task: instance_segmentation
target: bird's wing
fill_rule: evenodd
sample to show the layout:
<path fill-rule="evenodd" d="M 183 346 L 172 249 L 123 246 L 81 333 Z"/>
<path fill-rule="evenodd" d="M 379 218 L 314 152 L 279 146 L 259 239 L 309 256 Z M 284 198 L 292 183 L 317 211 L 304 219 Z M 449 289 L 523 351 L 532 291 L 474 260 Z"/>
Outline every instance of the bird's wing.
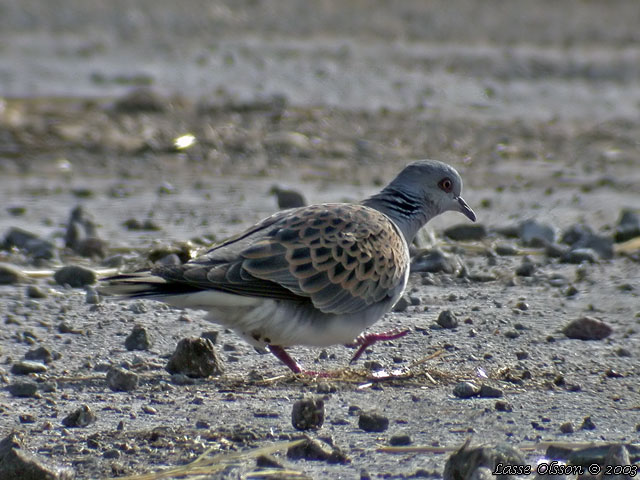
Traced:
<path fill-rule="evenodd" d="M 303 301 L 311 301 L 316 308 L 326 313 L 341 314 L 357 312 L 396 293 L 398 285 L 403 281 L 408 265 L 408 252 L 406 243 L 398 229 L 386 216 L 375 210 L 361 205 L 337 204 L 326 204 L 298 208 L 278 213 L 240 234 L 213 248 L 206 254 L 180 266 L 157 266 L 152 272 L 168 281 L 191 285 L 201 289 L 217 289 L 241 295 Z"/>

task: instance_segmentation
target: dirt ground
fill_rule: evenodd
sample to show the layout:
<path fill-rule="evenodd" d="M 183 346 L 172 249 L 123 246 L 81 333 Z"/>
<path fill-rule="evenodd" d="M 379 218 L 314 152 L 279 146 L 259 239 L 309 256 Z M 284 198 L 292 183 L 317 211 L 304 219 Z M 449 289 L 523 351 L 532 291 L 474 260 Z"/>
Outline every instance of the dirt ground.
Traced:
<path fill-rule="evenodd" d="M 39 258 L 27 249 L 1 247 L 0 262 L 24 273 L 0 289 L 0 437 L 22 431 L 26 450 L 85 479 L 133 476 L 187 464 L 205 452 L 216 456 L 206 478 L 441 478 L 449 455 L 470 438 L 472 445 L 505 443 L 520 450 L 531 465 L 544 458 L 549 443 L 570 446 L 640 443 L 640 257 L 638 249 L 618 242 L 612 259 L 599 254 L 593 263 L 572 264 L 504 233 L 530 218 L 552 227 L 557 242 L 572 225 L 586 225 L 603 238 L 613 238 L 623 208 L 640 210 L 640 4 L 634 0 L 542 2 L 463 1 L 185 2 L 45 2 L 22 0 L 0 4 L 0 236 L 18 227 L 52 243 L 52 258 Z M 94 290 L 59 286 L 50 274 L 63 265 L 83 265 L 100 272 L 139 267 L 172 252 L 184 253 L 220 240 L 278 210 L 271 186 L 295 188 L 310 202 L 355 201 L 375 192 L 411 159 L 434 158 L 453 164 L 465 180 L 463 195 L 489 233 L 480 240 L 451 240 L 443 232 L 467 219 L 451 212 L 428 224 L 419 247 L 440 249 L 459 263 L 453 272 L 413 272 L 408 289 L 411 305 L 387 316 L 371 329 L 410 328 L 408 337 L 376 346 L 354 365 L 347 365 L 354 351 L 338 345 L 327 350 L 293 347 L 290 353 L 310 369 L 339 372 L 329 379 L 293 375 L 271 355 L 260 355 L 232 333 L 203 320 L 203 312 L 174 310 L 161 304 L 95 299 Z M 255 449 L 301 437 L 290 421 L 293 403 L 304 396 L 323 397 L 327 414 L 322 428 L 306 434 L 344 453 L 344 461 L 295 459 L 279 444 L 272 459 L 285 468 L 275 472 L 257 464 Z M 163 368 L 179 339 L 217 330 L 216 348 L 224 361 L 224 374 L 181 384 Z M 101 245 L 87 258 L 64 246 L 69 214 L 78 204 L 94 219 Z M 570 339 L 561 331 L 569 322 L 587 316 L 604 321 L 613 332 L 601 340 Z M 111 366 L 122 366 L 140 376 L 137 388 L 129 392 L 112 392 L 104 377 Z M 14 371 L 28 351 L 44 346 L 53 354 L 44 371 L 25 375 Z M 462 380 L 497 388 L 502 397 L 457 398 L 453 390 Z M 390 421 L 384 432 L 367 432 L 358 427 L 359 411 L 376 410 Z M 124 341 L 136 324 L 145 328 L 153 344 L 146 350 L 127 351 Z M 95 413 L 95 421 L 78 429 L 63 425 L 63 418 L 84 404 Z M 24 398 L 11 393 L 11 385 L 26 381 L 37 385 L 37 392 Z M 460 322 L 454 329 L 435 324 L 443 310 L 451 310 Z M 411 443 L 394 451 L 391 438 L 407 434 Z M 122 225 L 132 218 L 155 229 L 133 229 Z M 522 262 L 532 264 L 529 275 L 522 275 Z"/>

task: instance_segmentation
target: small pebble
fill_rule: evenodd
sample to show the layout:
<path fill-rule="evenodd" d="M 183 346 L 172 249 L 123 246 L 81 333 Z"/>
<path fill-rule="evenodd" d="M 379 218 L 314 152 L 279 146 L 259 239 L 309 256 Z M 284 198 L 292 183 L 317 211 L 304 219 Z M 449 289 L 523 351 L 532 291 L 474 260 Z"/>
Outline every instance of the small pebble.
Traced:
<path fill-rule="evenodd" d="M 27 285 L 26 293 L 29 298 L 36 299 L 40 299 L 45 298 L 48 296 L 46 292 L 42 289 L 39 287 L 35 285 L 29 285 L 28 287 Z"/>
<path fill-rule="evenodd" d="M 574 428 L 572 423 L 570 422 L 565 422 L 561 424 L 559 428 L 560 432 L 565 434 L 569 434 L 574 432 Z"/>
<path fill-rule="evenodd" d="M 609 336 L 613 330 L 608 324 L 600 320 L 587 316 L 585 316 L 572 321 L 564 327 L 562 331 L 568 338 L 584 340 L 601 340 Z"/>
<path fill-rule="evenodd" d="M 499 398 L 503 396 L 503 391 L 499 388 L 484 384 L 480 386 L 479 396 L 483 398 Z"/>
<path fill-rule="evenodd" d="M 377 412 L 373 411 L 360 412 L 358 424 L 359 428 L 367 432 L 383 432 L 388 428 L 389 424 L 389 419 L 383 415 Z"/>
<path fill-rule="evenodd" d="M 587 248 L 578 248 L 580 249 L 571 250 L 565 254 L 561 257 L 561 261 L 565 263 L 575 264 L 588 263 L 597 263 L 597 255 L 595 251 L 591 249 Z"/>
<path fill-rule="evenodd" d="M 139 379 L 138 375 L 135 373 L 119 367 L 111 367 L 107 373 L 106 378 L 108 386 L 114 391 L 132 391 L 136 389 L 138 385 Z"/>
<path fill-rule="evenodd" d="M 379 362 L 375 360 L 368 360 L 363 363 L 364 368 L 373 372 L 379 371 L 384 369 L 384 365 L 383 365 Z"/>
<path fill-rule="evenodd" d="M 119 459 L 121 455 L 120 451 L 114 448 L 107 450 L 103 453 L 103 458 L 108 459 Z"/>
<path fill-rule="evenodd" d="M 619 347 L 615 349 L 614 353 L 619 357 L 630 357 L 632 356 L 631 351 L 623 347 Z"/>
<path fill-rule="evenodd" d="M 24 283 L 28 281 L 27 277 L 22 273 L 20 269 L 12 265 L 0 263 L 0 285 L 10 285 L 18 283 Z"/>
<path fill-rule="evenodd" d="M 123 113 L 154 112 L 163 112 L 168 108 L 167 101 L 161 96 L 151 89 L 144 87 L 139 87 L 127 93 L 116 101 L 113 107 L 116 112 Z"/>
<path fill-rule="evenodd" d="M 406 311 L 408 307 L 408 306 L 412 305 L 409 299 L 406 295 L 404 295 L 400 297 L 396 303 L 393 308 L 393 312 L 400 313 Z"/>
<path fill-rule="evenodd" d="M 86 290 L 85 299 L 85 303 L 90 304 L 96 305 L 100 303 L 102 301 L 101 297 L 96 290 L 96 289 L 90 286 L 87 286 L 85 290 Z"/>
<path fill-rule="evenodd" d="M 171 183 L 167 181 L 163 181 L 157 188 L 156 191 L 158 195 L 171 195 L 177 193 L 177 190 L 175 186 Z"/>
<path fill-rule="evenodd" d="M 623 209 L 621 212 L 619 221 L 615 231 L 614 238 L 615 242 L 624 242 L 633 238 L 640 236 L 640 215 L 631 209 Z"/>
<path fill-rule="evenodd" d="M 575 286 L 571 285 L 564 291 L 565 296 L 570 297 L 574 296 L 579 293 L 578 289 Z"/>
<path fill-rule="evenodd" d="M 256 457 L 256 465 L 258 468 L 273 469 L 285 469 L 284 465 L 278 461 L 275 457 L 269 454 L 263 454 Z"/>
<path fill-rule="evenodd" d="M 614 469 L 614 473 L 617 473 L 616 468 L 621 474 L 618 475 L 605 475 L 601 478 L 609 478 L 617 480 L 626 480 L 636 477 L 638 464 L 634 463 L 632 468 L 630 468 L 632 464 L 630 453 L 629 453 L 632 448 L 635 450 L 634 446 L 627 446 L 619 443 L 617 444 L 610 445 L 603 462 L 606 471 L 610 468 Z M 632 474 L 622 474 L 624 470 Z"/>
<path fill-rule="evenodd" d="M 145 303 L 141 301 L 137 301 L 129 305 L 129 306 L 128 310 L 135 314 L 142 314 L 147 313 L 148 309 Z"/>
<path fill-rule="evenodd" d="M 24 424 L 28 424 L 35 423 L 37 418 L 33 415 L 29 414 L 21 414 L 20 416 L 19 414 L 19 419 L 20 423 Z"/>
<path fill-rule="evenodd" d="M 96 283 L 96 275 L 94 271 L 87 268 L 75 265 L 70 265 L 61 268 L 56 271 L 54 275 L 55 281 L 60 285 L 67 285 L 73 288 L 79 288 Z"/>
<path fill-rule="evenodd" d="M 498 277 L 490 273 L 470 273 L 467 278 L 471 281 L 477 283 L 484 283 L 496 281 Z"/>
<path fill-rule="evenodd" d="M 276 185 L 275 185 L 270 188 L 269 194 L 276 196 L 278 207 L 281 209 L 286 209 L 300 207 L 307 205 L 307 203 L 302 193 L 295 190 L 289 189 L 283 189 Z"/>
<path fill-rule="evenodd" d="M 506 243 L 497 243 L 494 248 L 497 255 L 504 256 L 513 256 L 518 255 L 519 251 L 516 247 L 510 244 Z"/>
<path fill-rule="evenodd" d="M 201 420 L 197 420 L 195 424 L 195 427 L 199 429 L 207 429 L 211 427 L 210 423 L 209 421 L 200 419 Z"/>
<path fill-rule="evenodd" d="M 567 254 L 570 249 L 566 246 L 555 243 L 551 243 L 545 246 L 545 253 L 548 257 L 553 258 L 560 258 Z"/>
<path fill-rule="evenodd" d="M 35 259 L 40 259 L 49 260 L 54 258 L 56 254 L 56 246 L 51 242 L 41 239 L 37 235 L 22 229 L 13 227 L 9 231 L 5 237 L 4 248 L 8 250 L 14 247 L 25 251 Z"/>
<path fill-rule="evenodd" d="M 533 219 L 527 220 L 520 223 L 518 227 L 518 236 L 524 245 L 532 247 L 543 247 L 555 241 L 555 230 L 550 226 Z"/>
<path fill-rule="evenodd" d="M 316 388 L 316 392 L 319 394 L 324 394 L 335 393 L 337 390 L 336 386 L 331 384 L 327 382 L 319 382 Z"/>
<path fill-rule="evenodd" d="M 499 463 L 512 466 L 526 465 L 523 455 L 518 449 L 504 443 L 500 443 L 496 445 L 491 445 L 471 446 L 470 441 L 466 441 L 459 450 L 452 454 L 446 462 L 442 476 L 446 480 L 451 480 L 466 479 L 473 480 L 501 478 L 516 478 L 509 475 L 492 475 L 492 469 Z M 487 468 L 488 464 L 492 468 Z"/>
<path fill-rule="evenodd" d="M 42 373 L 47 371 L 47 367 L 41 363 L 36 361 L 25 360 L 13 364 L 11 369 L 11 373 L 18 375 L 28 375 L 34 373 Z"/>
<path fill-rule="evenodd" d="M 537 267 L 528 257 L 524 257 L 522 263 L 517 267 L 515 272 L 517 276 L 528 277 L 532 276 L 535 272 Z"/>
<path fill-rule="evenodd" d="M 16 382 L 9 384 L 8 389 L 9 393 L 15 397 L 33 397 L 37 396 L 37 392 L 38 388 L 36 384 L 32 382 Z"/>
<path fill-rule="evenodd" d="M 494 405 L 494 407 L 496 411 L 505 412 L 510 412 L 514 409 L 513 408 L 508 402 L 501 400 L 497 400 Z"/>
<path fill-rule="evenodd" d="M 151 346 L 151 341 L 147 331 L 145 327 L 141 325 L 135 325 L 132 330 L 130 334 L 126 337 L 124 345 L 126 349 L 130 351 L 137 350 L 148 350 Z"/>
<path fill-rule="evenodd" d="M 442 272 L 451 274 L 454 273 L 461 268 L 461 262 L 456 256 L 447 254 L 436 248 L 437 249 L 423 250 L 416 254 L 412 259 L 411 268 L 411 272 L 429 272 L 433 273 Z"/>
<path fill-rule="evenodd" d="M 211 330 L 213 331 L 203 331 L 200 335 L 200 337 L 207 339 L 214 345 L 216 345 L 219 334 L 219 332 L 215 330 Z"/>
<path fill-rule="evenodd" d="M 13 206 L 10 206 L 6 207 L 6 211 L 11 215 L 16 217 L 21 216 L 22 216 L 26 213 L 27 209 L 25 206 L 17 205 Z"/>
<path fill-rule="evenodd" d="M 324 401 L 321 399 L 309 398 L 311 397 L 301 399 L 295 402 L 292 409 L 292 425 L 299 430 L 316 430 L 320 428 L 324 422 L 325 414 Z"/>
<path fill-rule="evenodd" d="M 340 463 L 349 463 L 349 458 L 336 448 L 332 448 L 328 445 L 317 440 L 306 437 L 304 442 L 298 445 L 291 447 L 287 450 L 287 458 L 291 460 L 298 460 L 303 459 L 307 460 L 324 461 L 335 464 Z"/>
<path fill-rule="evenodd" d="M 453 390 L 454 396 L 464 399 L 474 397 L 480 393 L 480 387 L 473 383 L 466 381 L 457 383 Z"/>
<path fill-rule="evenodd" d="M 96 421 L 96 415 L 90 407 L 86 405 L 82 405 L 68 415 L 62 420 L 62 424 L 67 427 L 72 428 L 80 427 L 85 427 Z"/>
<path fill-rule="evenodd" d="M 529 310 L 529 306 L 526 302 L 520 301 L 514 307 L 522 311 L 526 311 Z"/>
<path fill-rule="evenodd" d="M 27 351 L 24 356 L 25 360 L 37 361 L 42 362 L 46 364 L 51 363 L 54 359 L 60 358 L 60 354 L 53 354 L 47 347 L 41 346 L 34 349 Z"/>
<path fill-rule="evenodd" d="M 102 259 L 101 265 L 108 268 L 119 268 L 123 266 L 124 264 L 124 256 L 121 254 L 117 254 L 108 257 L 103 260 Z"/>
<path fill-rule="evenodd" d="M 449 310 L 443 310 L 439 315 L 437 320 L 437 324 L 443 328 L 448 329 L 453 329 L 457 327 L 459 323 L 455 315 Z"/>
<path fill-rule="evenodd" d="M 26 443 L 25 438 L 28 434 L 16 431 L 12 431 L 7 436 L 0 440 L 0 478 L 8 480 L 70 480 L 76 477 L 76 473 L 73 468 L 64 467 L 51 457 L 32 452 Z"/>
<path fill-rule="evenodd" d="M 169 360 L 165 368 L 170 374 L 179 373 L 183 373 L 192 378 L 205 378 L 212 375 L 220 375 L 223 371 L 223 363 L 213 345 L 209 340 L 199 337 L 181 339 Z"/>
<path fill-rule="evenodd" d="M 450 239 L 457 241 L 474 241 L 481 240 L 487 236 L 487 229 L 485 225 L 477 223 L 475 224 L 460 224 L 452 226 L 444 230 L 443 234 Z"/>
<path fill-rule="evenodd" d="M 595 424 L 592 420 L 590 416 L 588 416 L 583 419 L 583 422 L 580 428 L 582 430 L 592 430 L 596 429 L 596 425 Z"/>
<path fill-rule="evenodd" d="M 350 405 L 348 408 L 348 412 L 349 416 L 353 416 L 360 415 L 360 414 L 362 411 L 362 410 L 359 406 L 355 405 Z"/>
<path fill-rule="evenodd" d="M 597 256 L 604 259 L 612 259 L 614 254 L 613 245 L 613 238 L 609 236 L 600 235 L 596 233 L 588 225 L 576 224 L 569 227 L 562 235 L 561 242 L 570 245 L 571 251 L 583 250 L 581 249 L 590 250 L 595 253 L 597 260 Z"/>
<path fill-rule="evenodd" d="M 396 434 L 390 437 L 389 440 L 389 444 L 392 446 L 406 446 L 411 444 L 412 442 L 410 435 L 400 433 L 402 434 Z"/>
<path fill-rule="evenodd" d="M 61 322 L 58 326 L 58 329 L 59 333 L 68 334 L 82 334 L 82 331 L 75 328 L 65 322 Z"/>
<path fill-rule="evenodd" d="M 161 227 L 151 219 L 147 219 L 142 222 L 134 218 L 130 218 L 123 222 L 123 226 L 129 230 L 140 231 L 157 231 L 161 230 Z"/>
<path fill-rule="evenodd" d="M 101 258 L 105 256 L 107 246 L 105 241 L 101 239 L 92 237 L 80 240 L 74 249 L 80 256 L 86 257 L 95 258 L 93 257 Z"/>

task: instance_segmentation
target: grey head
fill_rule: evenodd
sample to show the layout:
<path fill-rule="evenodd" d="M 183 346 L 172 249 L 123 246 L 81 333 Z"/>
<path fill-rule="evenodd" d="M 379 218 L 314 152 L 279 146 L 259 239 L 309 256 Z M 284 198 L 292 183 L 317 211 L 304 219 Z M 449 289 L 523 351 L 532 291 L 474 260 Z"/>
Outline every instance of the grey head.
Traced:
<path fill-rule="evenodd" d="M 472 221 L 476 220 L 475 214 L 461 196 L 462 180 L 457 171 L 449 165 L 435 160 L 420 160 L 407 165 L 381 192 L 366 199 L 362 203 L 387 215 L 398 227 L 402 232 L 407 242 L 410 244 L 418 230 L 434 217 L 447 211 L 454 211 L 462 213 Z"/>

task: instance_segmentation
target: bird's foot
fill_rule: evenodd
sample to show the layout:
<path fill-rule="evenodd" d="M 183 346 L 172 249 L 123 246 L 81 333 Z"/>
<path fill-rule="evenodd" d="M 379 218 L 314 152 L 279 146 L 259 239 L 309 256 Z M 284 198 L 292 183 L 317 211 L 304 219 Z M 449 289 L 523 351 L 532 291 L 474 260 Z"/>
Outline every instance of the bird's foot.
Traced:
<path fill-rule="evenodd" d="M 336 372 L 319 372 L 305 369 L 287 353 L 283 347 L 275 345 L 267 345 L 268 350 L 273 354 L 296 374 L 300 374 L 309 376 L 325 378 L 336 376 Z"/>
<path fill-rule="evenodd" d="M 296 361 L 287 353 L 283 347 L 276 345 L 267 345 L 268 350 L 272 353 L 283 363 L 292 370 L 296 374 L 302 373 L 304 372 L 300 364 Z"/>
<path fill-rule="evenodd" d="M 345 346 L 352 347 L 359 347 L 358 349 L 350 361 L 350 364 L 355 362 L 364 352 L 368 347 L 380 341 L 388 341 L 403 337 L 409 333 L 409 330 L 394 330 L 389 332 L 377 333 L 371 333 L 359 336 L 353 343 Z"/>

